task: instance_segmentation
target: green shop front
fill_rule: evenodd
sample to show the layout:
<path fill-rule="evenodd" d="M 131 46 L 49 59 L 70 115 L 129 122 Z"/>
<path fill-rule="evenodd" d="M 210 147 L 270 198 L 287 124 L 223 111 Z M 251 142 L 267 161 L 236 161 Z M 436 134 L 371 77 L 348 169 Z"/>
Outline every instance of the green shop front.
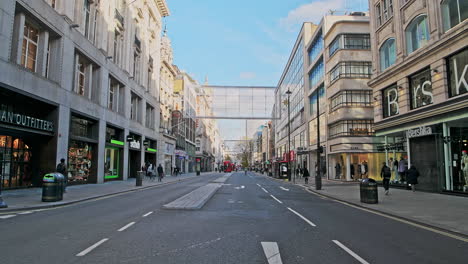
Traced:
<path fill-rule="evenodd" d="M 123 161 L 123 151 L 125 143 L 124 140 L 124 130 L 108 124 L 106 127 L 106 139 L 105 154 L 104 177 L 104 181 L 121 180 L 123 179 L 122 169 Z"/>

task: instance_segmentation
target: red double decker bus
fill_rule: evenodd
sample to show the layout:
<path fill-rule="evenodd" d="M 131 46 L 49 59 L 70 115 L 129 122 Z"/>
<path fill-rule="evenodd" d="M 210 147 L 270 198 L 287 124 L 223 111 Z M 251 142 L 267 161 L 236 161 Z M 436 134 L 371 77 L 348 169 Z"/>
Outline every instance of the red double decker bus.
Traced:
<path fill-rule="evenodd" d="M 224 161 L 224 166 L 223 164 L 224 170 L 224 172 L 232 172 L 235 168 L 235 164 L 234 164 L 230 161 Z"/>

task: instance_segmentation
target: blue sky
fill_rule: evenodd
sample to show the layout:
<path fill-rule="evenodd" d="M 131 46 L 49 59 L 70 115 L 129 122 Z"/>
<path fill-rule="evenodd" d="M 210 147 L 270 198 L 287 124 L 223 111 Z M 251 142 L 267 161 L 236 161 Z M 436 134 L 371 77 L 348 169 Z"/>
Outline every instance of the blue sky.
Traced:
<path fill-rule="evenodd" d="M 171 39 L 174 53 L 174 64 L 191 75 L 202 84 L 208 76 L 209 84 L 226 85 L 276 86 L 282 73 L 303 21 L 318 23 L 323 15 L 327 13 L 329 9 L 344 11 L 368 11 L 368 0 L 239 0 L 235 1 L 217 0 L 167 0 L 171 15 L 165 19 L 168 35 Z M 221 131 L 225 138 L 237 137 L 234 132 Z M 255 121 L 252 127 L 247 128 L 253 132 L 257 126 Z"/>

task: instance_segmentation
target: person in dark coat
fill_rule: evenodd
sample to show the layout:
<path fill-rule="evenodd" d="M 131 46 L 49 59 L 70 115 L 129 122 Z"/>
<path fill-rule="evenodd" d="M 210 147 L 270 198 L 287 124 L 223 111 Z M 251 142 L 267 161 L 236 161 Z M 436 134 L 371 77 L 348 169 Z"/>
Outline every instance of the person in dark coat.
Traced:
<path fill-rule="evenodd" d="M 66 159 L 62 158 L 56 168 L 56 171 L 60 173 L 64 176 L 64 192 L 66 192 L 66 189 L 68 182 L 67 166 L 66 165 L 65 160 Z"/>
<path fill-rule="evenodd" d="M 391 176 L 391 169 L 387 166 L 385 162 L 384 161 L 381 171 L 381 175 L 383 186 L 385 190 L 385 195 L 388 195 L 389 193 L 389 184 Z"/>
<path fill-rule="evenodd" d="M 305 182 L 305 184 L 308 184 L 308 179 L 310 175 L 306 167 L 304 167 L 303 170 L 303 175 Z"/>
<path fill-rule="evenodd" d="M 158 181 L 161 182 L 163 177 L 164 177 L 164 173 L 163 168 L 161 164 L 160 163 L 157 169 L 158 175 Z"/>
<path fill-rule="evenodd" d="M 411 188 L 414 193 L 415 190 L 415 185 L 418 184 L 418 177 L 420 176 L 419 172 L 414 165 L 411 165 L 410 169 L 407 172 L 407 184 L 411 185 Z"/>

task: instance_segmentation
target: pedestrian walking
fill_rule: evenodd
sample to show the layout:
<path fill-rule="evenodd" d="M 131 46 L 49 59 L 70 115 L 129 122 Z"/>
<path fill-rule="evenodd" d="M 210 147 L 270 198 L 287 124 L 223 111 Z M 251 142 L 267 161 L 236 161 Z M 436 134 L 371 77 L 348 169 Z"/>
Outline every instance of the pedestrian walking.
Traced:
<path fill-rule="evenodd" d="M 67 167 L 65 163 L 65 160 L 66 159 L 62 158 L 56 168 L 56 171 L 60 173 L 64 176 L 64 192 L 66 192 L 66 189 L 68 182 Z"/>
<path fill-rule="evenodd" d="M 383 166 L 381 170 L 381 178 L 383 178 L 383 186 L 385 190 L 385 195 L 388 195 L 389 193 L 389 186 L 391 175 L 391 169 L 387 166 L 385 162 L 383 162 Z"/>
<path fill-rule="evenodd" d="M 410 169 L 407 171 L 406 178 L 408 185 L 410 185 L 413 192 L 415 192 L 415 185 L 418 184 L 418 177 L 420 176 L 419 172 L 414 165 L 411 165 Z"/>
<path fill-rule="evenodd" d="M 306 184 L 308 184 L 308 179 L 310 175 L 306 167 L 304 167 L 303 170 L 303 175 L 305 183 Z"/>
<path fill-rule="evenodd" d="M 151 179 L 150 180 L 154 181 L 154 180 L 156 176 L 154 169 L 154 165 L 150 163 L 147 166 L 146 172 L 147 176 Z"/>
<path fill-rule="evenodd" d="M 160 163 L 157 169 L 158 175 L 158 182 L 161 182 L 163 177 L 164 177 L 164 172 L 163 168 L 161 164 Z"/>

